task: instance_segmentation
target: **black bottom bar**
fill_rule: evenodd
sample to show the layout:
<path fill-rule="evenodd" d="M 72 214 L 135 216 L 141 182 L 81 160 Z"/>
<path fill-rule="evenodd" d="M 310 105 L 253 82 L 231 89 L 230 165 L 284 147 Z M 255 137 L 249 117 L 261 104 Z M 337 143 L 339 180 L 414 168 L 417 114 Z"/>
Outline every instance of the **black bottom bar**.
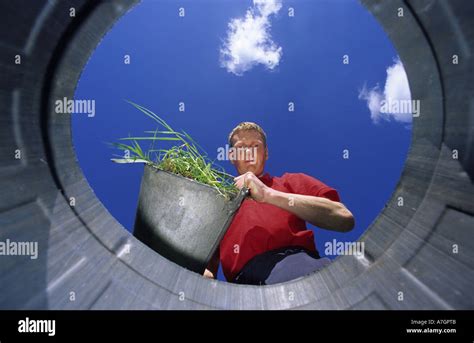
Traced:
<path fill-rule="evenodd" d="M 24 341 L 39 342 L 59 342 L 79 339 L 88 341 L 105 335 L 108 341 L 117 339 L 121 341 L 130 336 L 132 341 L 142 341 L 144 337 L 156 341 L 178 339 L 185 334 L 193 334 L 196 339 L 219 338 L 219 332 L 223 332 L 222 339 L 227 340 L 231 336 L 237 340 L 248 341 L 262 335 L 266 338 L 288 332 L 296 339 L 308 336 L 318 341 L 330 339 L 365 340 L 375 340 L 379 341 L 397 339 L 412 342 L 424 341 L 437 342 L 474 342 L 474 311 L 331 311 L 265 312 L 243 311 L 239 312 L 223 311 L 28 311 L 0 311 L 0 343 Z M 178 321 L 173 326 L 167 321 Z"/>

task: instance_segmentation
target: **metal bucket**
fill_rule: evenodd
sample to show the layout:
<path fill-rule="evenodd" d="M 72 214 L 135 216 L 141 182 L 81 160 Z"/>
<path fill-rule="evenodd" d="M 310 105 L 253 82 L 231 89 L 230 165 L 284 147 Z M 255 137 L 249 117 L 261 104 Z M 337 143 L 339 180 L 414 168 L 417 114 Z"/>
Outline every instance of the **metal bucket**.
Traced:
<path fill-rule="evenodd" d="M 193 180 L 168 172 L 163 171 L 149 165 L 145 165 L 142 181 L 133 235 L 164 257 L 188 269 L 202 274 L 207 266 L 232 220 L 243 200 L 248 193 L 248 189 L 242 189 L 233 199 L 227 200 L 213 188 Z"/>

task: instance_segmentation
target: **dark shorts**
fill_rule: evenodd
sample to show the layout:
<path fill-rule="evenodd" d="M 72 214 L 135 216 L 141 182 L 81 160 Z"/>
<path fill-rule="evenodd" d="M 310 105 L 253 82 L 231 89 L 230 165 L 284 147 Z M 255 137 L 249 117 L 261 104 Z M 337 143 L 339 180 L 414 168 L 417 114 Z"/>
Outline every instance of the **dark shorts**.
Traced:
<path fill-rule="evenodd" d="M 320 258 L 319 254 L 299 247 L 287 247 L 285 248 L 269 251 L 254 257 L 245 265 L 232 282 L 240 284 L 261 285 L 269 285 L 289 281 L 316 271 L 330 264 L 331 260 L 327 258 Z"/>

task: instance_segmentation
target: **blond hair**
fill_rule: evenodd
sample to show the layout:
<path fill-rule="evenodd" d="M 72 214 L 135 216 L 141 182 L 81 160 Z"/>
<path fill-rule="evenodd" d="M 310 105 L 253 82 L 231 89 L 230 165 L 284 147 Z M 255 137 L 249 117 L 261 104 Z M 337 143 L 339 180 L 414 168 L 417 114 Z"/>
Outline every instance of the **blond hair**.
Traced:
<path fill-rule="evenodd" d="M 240 131 L 247 131 L 254 130 L 258 132 L 261 136 L 265 147 L 266 147 L 266 134 L 262 128 L 257 124 L 253 122 L 242 122 L 236 126 L 230 133 L 228 139 L 229 145 L 233 147 L 233 144 L 232 139 L 234 135 Z"/>

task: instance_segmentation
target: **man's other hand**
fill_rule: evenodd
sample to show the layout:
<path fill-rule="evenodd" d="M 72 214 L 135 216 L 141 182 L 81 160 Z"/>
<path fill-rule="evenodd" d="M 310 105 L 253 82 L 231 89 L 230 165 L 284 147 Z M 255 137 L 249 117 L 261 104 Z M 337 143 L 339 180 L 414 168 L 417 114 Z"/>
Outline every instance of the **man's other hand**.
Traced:
<path fill-rule="evenodd" d="M 238 189 L 242 189 L 243 187 L 247 187 L 250 191 L 250 197 L 258 202 L 265 202 L 265 198 L 269 188 L 252 172 L 247 172 L 235 178 L 234 179 L 234 183 Z"/>
<path fill-rule="evenodd" d="M 215 279 L 215 276 L 210 270 L 206 269 L 205 270 L 203 274 L 204 277 L 207 278 L 211 279 Z"/>

